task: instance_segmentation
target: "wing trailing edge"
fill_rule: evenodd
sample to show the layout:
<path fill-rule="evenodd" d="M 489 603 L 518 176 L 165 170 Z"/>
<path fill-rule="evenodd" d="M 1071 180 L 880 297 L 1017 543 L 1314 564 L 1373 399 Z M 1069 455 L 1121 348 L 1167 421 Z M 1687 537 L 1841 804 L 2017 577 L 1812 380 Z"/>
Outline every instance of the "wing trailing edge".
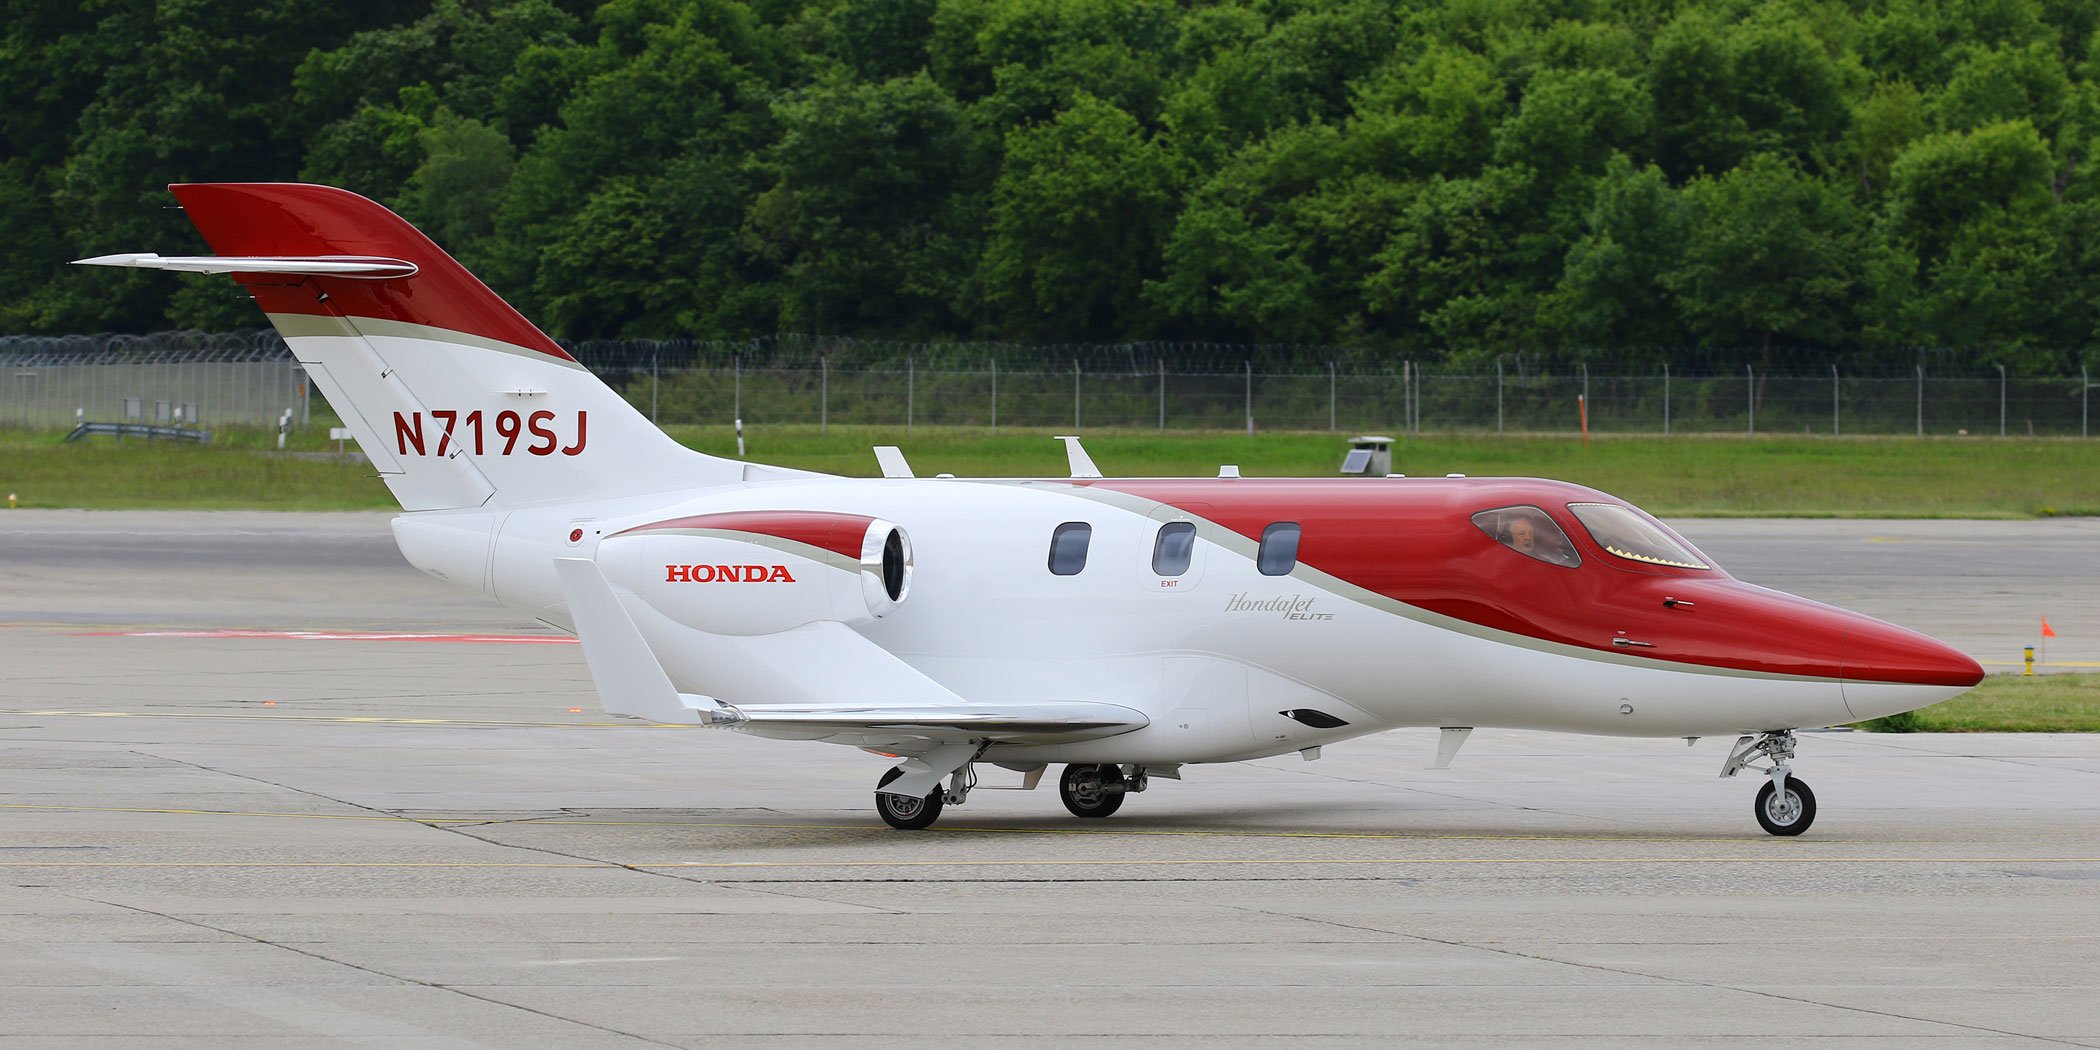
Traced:
<path fill-rule="evenodd" d="M 1113 736 L 1144 728 L 1150 721 L 1142 712 L 1116 704 L 1075 700 L 987 703 L 973 702 L 948 694 L 919 703 L 859 703 L 729 704 L 714 698 L 679 692 L 596 563 L 584 558 L 557 558 L 556 573 L 602 705 L 609 714 L 667 724 L 727 726 L 761 735 L 906 749 L 918 744 L 927 749 L 958 742 L 1045 744 Z"/>

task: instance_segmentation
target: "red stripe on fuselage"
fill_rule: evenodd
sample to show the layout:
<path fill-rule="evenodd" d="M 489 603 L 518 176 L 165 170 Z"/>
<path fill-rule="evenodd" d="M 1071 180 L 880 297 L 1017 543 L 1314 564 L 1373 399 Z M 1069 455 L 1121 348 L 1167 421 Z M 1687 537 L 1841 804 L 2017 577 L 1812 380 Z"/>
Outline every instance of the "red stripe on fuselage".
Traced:
<path fill-rule="evenodd" d="M 1719 570 L 1690 570 L 1635 562 L 1605 552 L 1567 508 L 1571 502 L 1625 502 L 1580 485 L 1537 479 L 1194 479 L 1073 481 L 1075 486 L 1110 490 L 1177 507 L 1255 541 L 1272 522 L 1300 523 L 1299 562 L 1392 600 L 1483 627 L 1546 641 L 1662 661 L 1766 674 L 1932 685 L 1972 685 L 1983 673 L 1971 658 L 1922 635 L 1825 604 L 1738 582 Z M 1583 562 L 1572 568 L 1531 559 L 1502 545 L 1470 522 L 1479 511 L 1515 505 L 1537 506 L 1550 515 L 1575 544 Z"/>
<path fill-rule="evenodd" d="M 233 276 L 252 293 L 265 313 L 381 319 L 455 331 L 519 346 L 570 362 L 574 359 L 418 230 L 382 205 L 345 190 L 311 184 L 177 184 L 169 187 L 214 252 L 223 256 L 373 256 L 406 260 L 419 266 L 414 277 L 378 280 L 341 277 L 238 273 Z"/>
<path fill-rule="evenodd" d="M 616 536 L 646 531 L 697 529 L 741 532 L 801 542 L 857 560 L 861 557 L 863 540 L 874 518 L 869 516 L 813 511 L 755 511 L 710 513 L 651 523 L 624 530 Z"/>

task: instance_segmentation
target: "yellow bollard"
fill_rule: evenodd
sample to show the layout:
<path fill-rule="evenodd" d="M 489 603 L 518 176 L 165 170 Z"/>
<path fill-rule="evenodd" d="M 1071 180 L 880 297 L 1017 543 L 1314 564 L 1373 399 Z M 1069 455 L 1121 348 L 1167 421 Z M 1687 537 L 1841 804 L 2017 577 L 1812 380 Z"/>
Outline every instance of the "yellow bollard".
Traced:
<path fill-rule="evenodd" d="M 17 501 L 17 493 L 9 492 L 9 510 L 16 509 Z"/>
<path fill-rule="evenodd" d="M 2024 648 L 2025 669 L 2022 676 L 2032 676 L 2034 673 L 2035 647 L 2028 646 Z"/>

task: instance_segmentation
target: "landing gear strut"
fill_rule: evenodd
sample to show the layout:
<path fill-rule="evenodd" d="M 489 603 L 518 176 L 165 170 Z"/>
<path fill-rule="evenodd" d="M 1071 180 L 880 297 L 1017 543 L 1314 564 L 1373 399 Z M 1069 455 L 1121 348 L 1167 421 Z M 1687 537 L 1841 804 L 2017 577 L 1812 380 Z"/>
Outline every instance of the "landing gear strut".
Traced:
<path fill-rule="evenodd" d="M 1794 836 L 1805 832 L 1813 822 L 1817 811 L 1816 798 L 1806 783 L 1790 775 L 1790 766 L 1795 750 L 1796 740 L 1792 729 L 1743 736 L 1735 743 L 1720 775 L 1731 778 L 1746 767 L 1768 774 L 1768 781 L 1757 794 L 1754 803 L 1754 814 L 1765 831 L 1776 836 Z M 1760 769 L 1750 764 L 1761 757 L 1772 763 L 1770 767 Z"/>
<path fill-rule="evenodd" d="M 1122 767 L 1114 764 L 1073 764 L 1066 767 L 1059 784 L 1060 796 L 1067 809 L 1076 816 L 1094 818 L 1108 817 L 1120 808 L 1127 794 L 1144 791 L 1150 782 L 1143 766 Z"/>

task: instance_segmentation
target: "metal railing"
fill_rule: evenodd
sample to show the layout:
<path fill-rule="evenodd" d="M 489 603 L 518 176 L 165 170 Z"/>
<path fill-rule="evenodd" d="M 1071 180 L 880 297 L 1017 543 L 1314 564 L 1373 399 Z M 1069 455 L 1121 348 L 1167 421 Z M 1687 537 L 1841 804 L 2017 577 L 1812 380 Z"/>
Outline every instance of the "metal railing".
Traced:
<path fill-rule="evenodd" d="M 563 345 L 653 420 L 666 425 L 778 424 L 920 426 L 1445 432 L 1654 433 L 2004 435 L 2092 436 L 2090 369 L 2059 376 L 2010 375 L 2000 368 L 1962 373 L 1942 354 L 1898 372 L 1794 367 L 1768 373 L 1755 367 L 1570 365 L 1547 369 L 1519 355 L 1476 366 L 1386 362 L 1352 348 L 1156 343 L 1043 347 L 995 343 L 908 343 L 781 337 L 732 343 L 673 340 L 576 340 Z M 272 426 L 288 408 L 297 423 L 309 421 L 315 399 L 303 372 L 274 331 L 0 338 L 0 425 L 58 429 L 83 421 Z"/>

